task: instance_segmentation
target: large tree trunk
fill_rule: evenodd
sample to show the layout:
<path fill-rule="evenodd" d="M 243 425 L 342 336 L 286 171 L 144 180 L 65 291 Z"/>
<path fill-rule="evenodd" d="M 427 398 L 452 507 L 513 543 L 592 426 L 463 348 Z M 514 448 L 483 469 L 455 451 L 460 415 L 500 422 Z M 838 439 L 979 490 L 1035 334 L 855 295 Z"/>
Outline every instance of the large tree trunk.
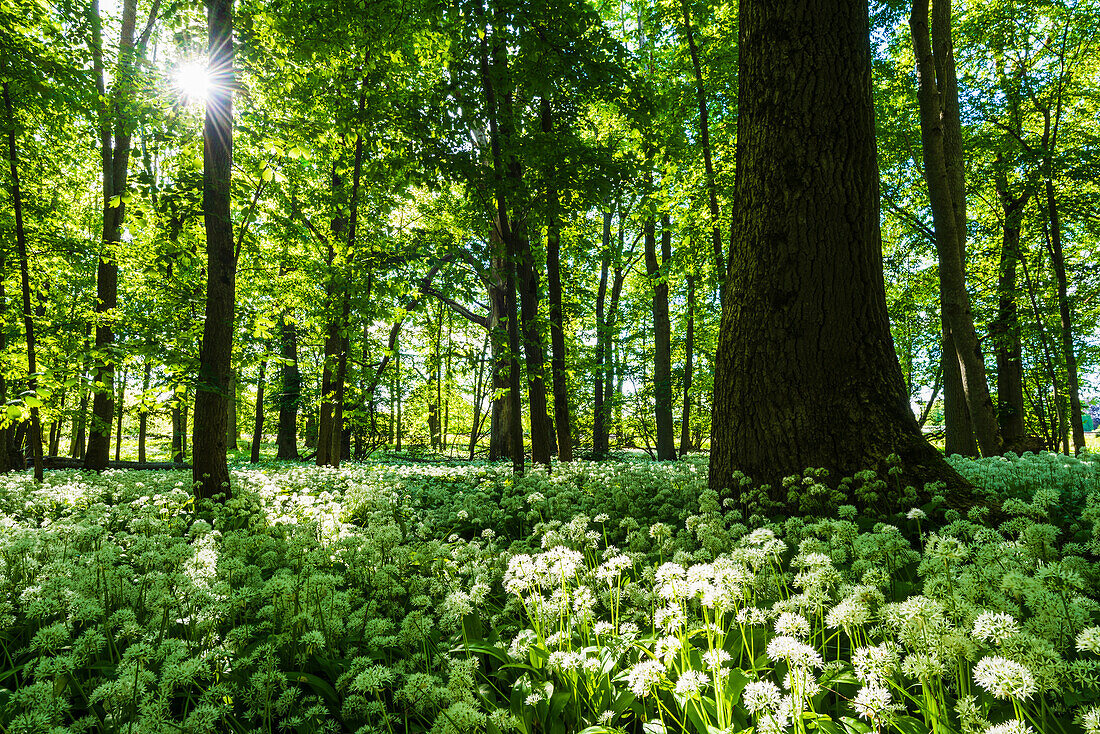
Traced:
<path fill-rule="evenodd" d="M 22 208 L 22 202 L 18 164 L 19 160 L 16 139 L 17 126 L 10 91 L 10 83 L 6 81 L 1 84 L 8 121 L 8 152 L 13 208 L 15 217 L 17 254 L 19 259 L 24 323 L 28 365 L 27 389 L 33 395 L 37 390 L 37 378 L 36 345 L 33 312 L 31 308 L 30 270 Z M 35 482 L 43 481 L 43 463 L 40 415 L 38 405 L 32 405 L 30 412 L 30 424 L 27 440 L 32 453 Z"/>
<path fill-rule="evenodd" d="M 653 376 L 657 458 L 661 461 L 676 459 L 672 404 L 671 353 L 671 332 L 670 328 L 667 271 L 661 266 L 670 262 L 671 256 L 671 233 L 669 217 L 665 215 L 662 219 L 662 261 L 658 262 L 656 251 L 655 222 L 652 216 L 647 216 L 644 226 L 644 242 L 647 273 L 653 293 L 652 304 L 654 347 L 654 367 Z"/>
<path fill-rule="evenodd" d="M 813 466 L 828 469 L 831 482 L 871 467 L 885 477 L 891 454 L 902 461 L 902 481 L 922 488 L 927 481 L 942 480 L 954 488 L 967 486 L 920 433 L 910 407 L 889 328 L 882 269 L 878 177 L 875 146 L 867 5 L 849 0 L 743 0 L 740 10 L 739 89 L 739 130 L 734 219 L 735 244 L 716 357 L 710 486 L 723 493 L 738 486 L 735 470 L 772 487 L 775 496 L 787 501 L 781 480 Z"/>
<path fill-rule="evenodd" d="M 233 124 L 232 95 L 235 82 L 232 31 L 232 0 L 208 0 L 208 59 L 212 72 L 204 125 L 204 162 L 203 207 L 206 230 L 207 260 L 206 308 L 194 407 L 193 474 L 197 496 L 208 498 L 220 493 L 231 497 L 227 461 L 226 430 L 235 311 L 235 264 L 230 206 Z"/>
<path fill-rule="evenodd" d="M 682 457 L 692 450 L 690 427 L 691 407 L 691 393 L 693 374 L 694 326 L 695 292 L 695 280 L 693 276 L 688 276 L 687 314 L 685 336 L 685 356 L 683 386 L 683 396 L 679 455 Z"/>
<path fill-rule="evenodd" d="M 276 443 L 278 448 L 277 459 L 297 460 L 299 456 L 297 445 L 297 420 L 301 389 L 301 379 L 298 366 L 297 347 L 297 332 L 296 323 L 288 318 L 288 314 L 284 312 L 281 321 L 280 341 L 281 373 L 281 391 L 279 395 L 279 419 Z"/>
<path fill-rule="evenodd" d="M 561 247 L 560 236 L 559 203 L 555 166 L 552 158 L 548 158 L 546 175 L 547 185 L 547 270 L 549 309 L 549 324 L 552 355 L 551 366 L 554 407 L 554 425 L 557 439 L 558 457 L 561 462 L 572 462 L 572 435 L 567 376 L 565 366 L 566 354 L 564 336 L 560 252 Z M 543 96 L 540 104 L 542 132 L 550 136 L 554 134 L 553 112 L 549 98 Z"/>
<path fill-rule="evenodd" d="M 250 463 L 258 463 L 260 458 L 260 445 L 262 441 L 263 431 L 264 403 L 265 376 L 267 361 L 263 360 L 260 364 L 257 385 L 257 391 L 253 435 L 250 450 Z"/>
<path fill-rule="evenodd" d="M 948 363 L 952 354 L 958 363 L 962 387 L 974 434 L 981 452 L 987 456 L 1002 453 L 1002 443 L 993 408 L 965 281 L 964 245 L 965 241 L 965 201 L 961 180 L 961 142 L 957 142 L 958 107 L 953 58 L 950 40 L 950 0 L 939 0 L 934 10 L 935 50 L 929 36 L 928 17 L 928 0 L 914 0 L 910 22 L 917 72 L 924 169 L 933 217 L 939 266 L 941 301 L 945 354 L 945 399 L 951 394 L 955 378 Z"/>
<path fill-rule="evenodd" d="M 503 257 L 495 252 L 499 248 L 503 253 L 503 245 L 494 226 L 490 238 L 494 253 L 491 257 L 489 296 L 490 306 L 489 327 L 492 368 L 491 380 L 493 399 L 491 408 L 489 460 L 494 461 L 511 457 L 513 444 L 511 431 L 512 397 L 509 391 L 509 364 L 506 328 L 503 324 L 507 313 Z"/>

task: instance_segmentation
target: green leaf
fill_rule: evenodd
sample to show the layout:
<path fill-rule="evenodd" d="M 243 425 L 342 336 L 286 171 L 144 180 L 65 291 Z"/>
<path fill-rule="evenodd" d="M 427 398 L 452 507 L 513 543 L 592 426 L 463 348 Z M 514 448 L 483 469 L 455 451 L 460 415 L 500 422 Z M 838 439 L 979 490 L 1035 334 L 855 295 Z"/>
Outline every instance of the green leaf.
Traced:
<path fill-rule="evenodd" d="M 269 167 L 263 170 L 261 174 L 261 178 L 263 182 L 271 182 L 274 176 L 274 171 Z"/>
<path fill-rule="evenodd" d="M 900 716 L 892 719 L 889 723 L 896 729 L 904 734 L 927 734 L 929 730 L 928 726 L 922 721 L 910 716 Z"/>
<path fill-rule="evenodd" d="M 120 195 L 115 195 L 110 198 L 107 205 L 110 208 L 115 208 L 120 206 L 122 200 Z"/>

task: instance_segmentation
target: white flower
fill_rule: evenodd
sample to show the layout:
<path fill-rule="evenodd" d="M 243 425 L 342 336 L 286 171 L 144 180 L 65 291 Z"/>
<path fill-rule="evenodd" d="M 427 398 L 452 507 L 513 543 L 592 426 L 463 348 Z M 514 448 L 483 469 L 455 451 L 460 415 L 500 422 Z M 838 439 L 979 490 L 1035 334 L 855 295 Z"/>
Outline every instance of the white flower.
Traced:
<path fill-rule="evenodd" d="M 1095 706 L 1083 711 L 1080 715 L 1080 722 L 1086 734 L 1100 734 L 1100 706 Z"/>
<path fill-rule="evenodd" d="M 1100 626 L 1094 626 L 1085 629 L 1080 632 L 1076 639 L 1076 649 L 1080 652 L 1091 652 L 1095 654 L 1100 654 Z"/>
<path fill-rule="evenodd" d="M 738 611 L 736 616 L 736 620 L 740 625 L 757 626 L 762 626 L 767 624 L 767 612 L 757 607 L 745 607 Z"/>
<path fill-rule="evenodd" d="M 974 681 L 988 692 L 997 697 L 1024 700 L 1031 697 L 1038 689 L 1035 680 L 1029 669 L 1014 661 L 998 656 L 982 658 L 974 668 Z"/>
<path fill-rule="evenodd" d="M 852 701 L 852 706 L 859 716 L 866 718 L 877 726 L 890 717 L 900 707 L 893 703 L 890 691 L 886 688 L 875 685 L 869 685 L 860 689 Z"/>
<path fill-rule="evenodd" d="M 897 649 L 893 643 L 886 642 L 874 647 L 861 647 L 856 649 L 852 657 L 852 661 L 856 677 L 866 685 L 884 685 L 886 679 L 893 675 L 898 666 L 899 660 Z"/>
<path fill-rule="evenodd" d="M 628 685 L 635 696 L 639 698 L 648 696 L 652 692 L 652 688 L 663 679 L 665 668 L 659 660 L 646 660 L 633 665 L 627 673 Z"/>
<path fill-rule="evenodd" d="M 855 596 L 849 596 L 842 600 L 827 613 L 825 621 L 829 628 L 850 630 L 854 627 L 864 624 L 870 619 L 870 611 L 865 602 Z"/>
<path fill-rule="evenodd" d="M 805 668 L 791 667 L 784 679 L 784 687 L 792 692 L 792 695 L 797 695 L 802 698 L 812 697 L 818 694 L 821 690 L 816 677 L 811 670 Z"/>
<path fill-rule="evenodd" d="M 984 612 L 975 619 L 973 633 L 976 638 L 997 644 L 1001 644 L 1006 640 L 1019 632 L 1019 625 L 1013 617 L 1004 613 Z"/>
<path fill-rule="evenodd" d="M 654 622 L 655 626 L 662 629 L 666 632 L 671 633 L 683 627 L 686 623 L 686 618 L 683 609 L 677 605 L 670 605 L 657 610 L 654 617 Z"/>
<path fill-rule="evenodd" d="M 918 508 L 914 508 L 909 510 L 906 517 L 911 520 L 919 520 L 924 519 L 928 516 L 922 509 Z"/>
<path fill-rule="evenodd" d="M 786 660 L 791 667 L 822 667 L 823 660 L 820 654 L 812 647 L 790 636 L 783 635 L 772 638 L 767 647 L 767 654 L 772 661 Z"/>
<path fill-rule="evenodd" d="M 766 712 L 775 712 L 779 707 L 782 697 L 780 690 L 772 681 L 756 681 L 746 684 L 742 694 L 745 707 L 750 713 L 755 714 Z"/>
<path fill-rule="evenodd" d="M 702 658 L 709 668 L 715 670 L 721 668 L 723 663 L 730 659 L 729 653 L 722 649 L 713 649 L 705 651 L 702 655 Z"/>
<path fill-rule="evenodd" d="M 701 671 L 693 670 L 687 670 L 680 676 L 675 685 L 675 693 L 686 698 L 693 698 L 698 697 L 701 691 L 706 688 L 710 681 L 709 677 Z"/>
<path fill-rule="evenodd" d="M 1023 722 L 1015 719 L 1013 719 L 1003 723 L 986 728 L 984 734 L 1033 734 L 1032 728 Z"/>
<path fill-rule="evenodd" d="M 803 616 L 789 612 L 784 612 L 779 615 L 774 624 L 775 632 L 779 635 L 783 635 L 800 638 L 804 638 L 808 636 L 810 631 L 810 626 L 808 621 Z"/>

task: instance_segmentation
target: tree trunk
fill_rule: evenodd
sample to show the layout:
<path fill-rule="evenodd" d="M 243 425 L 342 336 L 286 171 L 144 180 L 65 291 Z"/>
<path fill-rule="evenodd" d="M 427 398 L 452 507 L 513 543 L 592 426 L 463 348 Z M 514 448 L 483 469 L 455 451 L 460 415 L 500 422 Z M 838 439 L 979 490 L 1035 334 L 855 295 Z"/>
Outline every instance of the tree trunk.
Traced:
<path fill-rule="evenodd" d="M 109 100 L 107 95 L 102 54 L 102 38 L 98 0 L 92 0 L 92 41 L 93 69 L 101 102 L 99 126 L 103 196 L 101 248 L 97 268 L 95 386 L 89 435 L 84 468 L 95 471 L 106 468 L 109 456 L 112 419 L 114 415 L 114 335 L 111 319 L 117 304 L 118 269 L 115 250 L 119 247 L 126 210 L 128 167 L 134 123 L 131 110 L 137 82 L 135 74 L 144 52 L 135 53 L 135 35 L 137 0 L 123 0 L 117 64 Z"/>
<path fill-rule="evenodd" d="M 965 234 L 965 202 L 961 190 L 961 164 L 954 158 L 962 156 L 954 140 L 958 114 L 957 92 L 954 82 L 954 64 L 950 43 L 950 0 L 940 0 L 935 10 L 938 54 L 934 54 L 928 27 L 928 0 L 914 0 L 910 23 L 918 74 L 918 91 L 924 167 L 933 217 L 939 266 L 942 316 L 945 332 L 944 349 L 952 350 L 958 362 L 963 390 L 976 441 L 985 456 L 1000 454 L 1003 449 L 989 391 L 965 282 L 964 248 Z M 945 398 L 952 386 L 953 376 L 945 363 Z"/>
<path fill-rule="evenodd" d="M 147 403 L 151 380 L 152 363 L 150 359 L 146 356 L 144 367 L 142 386 L 142 394 L 139 406 L 138 460 L 139 462 L 144 463 L 147 459 L 147 452 L 146 448 L 147 438 L 148 414 L 149 412 Z"/>
<path fill-rule="evenodd" d="M 738 486 L 735 470 L 772 487 L 773 497 L 788 501 L 781 481 L 812 466 L 828 469 L 831 483 L 869 467 L 886 477 L 891 454 L 901 459 L 902 481 L 922 488 L 927 481 L 940 480 L 957 489 L 968 485 L 923 438 L 912 415 L 889 328 L 883 277 L 867 5 L 841 0 L 743 0 L 740 10 L 739 89 L 739 130 L 734 219 L 735 242 L 716 356 L 710 487 L 723 493 Z"/>
<path fill-rule="evenodd" d="M 564 337 L 560 253 L 561 246 L 560 235 L 559 202 L 555 166 L 552 158 L 548 158 L 546 175 L 547 185 L 547 270 L 549 309 L 549 324 L 552 356 L 551 361 L 552 386 L 554 403 L 554 426 L 556 434 L 559 461 L 568 462 L 573 460 L 571 420 L 567 377 L 565 365 L 566 354 Z M 542 132 L 552 137 L 554 132 L 553 114 L 549 98 L 543 97 L 541 101 L 541 122 Z"/>
<path fill-rule="evenodd" d="M 36 345 L 33 313 L 31 307 L 29 261 L 23 217 L 21 192 L 18 165 L 19 160 L 16 139 L 17 126 L 10 91 L 10 82 L 4 81 L 2 85 L 3 96 L 8 118 L 8 154 L 12 196 L 15 219 L 17 254 L 19 260 L 23 308 L 23 314 L 28 364 L 27 390 L 34 395 L 37 391 L 37 378 Z M 35 482 L 43 482 L 43 465 L 41 427 L 38 405 L 30 407 L 30 424 L 28 436 L 33 462 Z M 20 469 L 23 462 L 19 460 Z"/>
<path fill-rule="evenodd" d="M 263 360 L 260 364 L 257 385 L 257 390 L 255 414 L 253 435 L 250 450 L 250 463 L 258 463 L 260 458 L 260 446 L 262 441 L 263 431 L 264 405 L 265 376 L 267 361 Z"/>
<path fill-rule="evenodd" d="M 125 388 L 127 377 L 127 372 L 124 368 L 119 386 L 117 405 L 117 424 L 114 461 L 120 461 L 123 423 L 125 408 Z"/>
<path fill-rule="evenodd" d="M 1050 255 L 1056 279 L 1061 329 L 1060 333 L 1066 368 L 1066 384 L 1069 401 L 1069 426 L 1072 433 L 1074 455 L 1080 455 L 1085 448 L 1085 442 L 1080 395 L 1076 352 L 1073 334 L 1073 316 L 1068 294 L 1068 283 L 1061 239 L 1061 224 L 1053 181 L 1048 177 L 1045 183 L 1046 193 L 1047 214 L 1050 231 Z"/>
<path fill-rule="evenodd" d="M 484 375 L 486 360 L 486 352 L 489 347 L 489 335 L 487 334 L 480 356 L 475 384 L 473 412 L 473 417 L 469 441 L 469 457 L 471 461 L 474 459 L 482 422 L 481 407 L 484 391 Z"/>
<path fill-rule="evenodd" d="M 236 370 L 231 368 L 230 375 L 226 421 L 227 427 L 227 449 L 239 450 L 238 438 L 239 434 L 238 419 L 238 409 L 239 387 Z"/>
<path fill-rule="evenodd" d="M 0 473 L 4 473 L 22 468 L 23 463 L 21 459 L 17 462 L 17 455 L 13 445 L 14 424 L 0 425 Z M 4 278 L 0 275 L 0 325 L 6 323 L 7 305 Z M 0 369 L 0 405 L 7 405 L 8 397 L 5 370 Z M 4 327 L 0 326 L 0 355 L 5 354 L 7 346 L 7 333 Z M 6 273 L 7 263 L 5 248 L 0 248 L 0 273 Z"/>
<path fill-rule="evenodd" d="M 1026 434 L 1023 385 L 1023 368 L 1019 318 L 1016 300 L 1017 288 L 1016 276 L 1017 264 L 1020 259 L 1020 240 L 1023 217 L 1030 191 L 1014 197 L 1008 189 L 1008 181 L 1003 169 L 999 169 L 996 176 L 997 192 L 1001 202 L 1003 219 L 1002 242 L 998 272 L 998 307 L 996 320 L 990 325 L 990 332 L 994 345 L 997 369 L 998 420 L 1006 449 L 1019 451 Z"/>
<path fill-rule="evenodd" d="M 519 260 L 517 264 L 523 334 L 522 340 L 528 381 L 529 409 L 531 432 L 532 462 L 549 466 L 551 453 L 551 440 L 553 428 L 548 412 L 545 378 L 545 351 L 540 327 L 538 321 L 539 277 L 525 223 L 513 224 L 513 232 L 516 240 Z"/>
<path fill-rule="evenodd" d="M 206 499 L 223 492 L 227 499 L 231 494 L 227 461 L 226 432 L 235 306 L 235 266 L 231 215 L 230 211 L 232 146 L 232 93 L 235 83 L 232 31 L 232 0 L 208 0 L 208 60 L 212 73 L 205 114 L 203 204 L 207 249 L 207 284 L 205 317 L 194 408 L 193 473 L 197 496 Z"/>
<path fill-rule="evenodd" d="M 600 276 L 595 305 L 596 313 L 596 341 L 593 416 L 593 453 L 595 458 L 603 458 L 609 453 L 609 419 L 607 407 L 609 398 L 607 389 L 608 361 L 610 351 L 611 337 L 607 322 L 605 305 L 611 257 L 611 232 L 612 212 L 608 210 L 603 212 L 602 250 Z"/>
<path fill-rule="evenodd" d="M 281 391 L 279 395 L 279 418 L 277 438 L 278 459 L 297 460 L 299 456 L 297 445 L 297 420 L 301 389 L 301 378 L 298 366 L 296 323 L 288 318 L 289 314 L 284 312 L 281 321 L 280 345 L 281 369 Z"/>
<path fill-rule="evenodd" d="M 689 275 L 687 279 L 688 283 L 686 332 L 685 337 L 685 356 L 683 386 L 683 396 L 679 455 L 682 457 L 692 450 L 690 427 L 691 407 L 691 393 L 693 374 L 694 326 L 695 291 L 695 276 Z"/>
<path fill-rule="evenodd" d="M 654 347 L 654 363 L 653 380 L 657 459 L 661 461 L 674 460 L 676 456 L 674 441 L 671 370 L 671 337 L 669 313 L 667 270 L 663 271 L 662 266 L 671 260 L 671 232 L 669 216 L 662 217 L 662 261 L 658 261 L 656 251 L 655 223 L 652 216 L 647 216 L 644 226 L 644 242 L 647 273 L 653 293 L 652 304 Z"/>
<path fill-rule="evenodd" d="M 719 285 L 719 304 L 724 301 L 725 289 L 726 263 L 723 252 L 716 177 L 713 165 L 709 133 L 709 119 L 705 88 L 701 65 L 692 27 L 688 0 L 681 0 L 682 15 L 684 22 L 684 32 L 692 62 L 695 78 L 697 103 L 699 112 L 699 144 L 703 154 L 709 208 L 711 219 L 712 248 Z"/>

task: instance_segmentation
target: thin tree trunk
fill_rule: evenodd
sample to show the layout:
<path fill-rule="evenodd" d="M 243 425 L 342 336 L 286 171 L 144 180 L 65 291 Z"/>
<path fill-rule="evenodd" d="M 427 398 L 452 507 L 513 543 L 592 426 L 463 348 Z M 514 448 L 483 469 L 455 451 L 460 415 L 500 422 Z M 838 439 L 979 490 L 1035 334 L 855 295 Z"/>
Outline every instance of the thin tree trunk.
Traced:
<path fill-rule="evenodd" d="M 1061 417 L 1063 410 L 1059 376 L 1055 369 L 1054 362 L 1052 357 L 1053 345 L 1049 342 L 1047 333 L 1038 304 L 1035 287 L 1027 263 L 1026 257 L 1021 257 L 1020 262 L 1024 273 L 1026 286 L 1035 321 L 1039 334 L 1046 370 L 1053 392 L 1054 413 L 1050 433 L 1051 438 L 1050 447 L 1057 452 L 1057 442 L 1058 430 L 1056 426 L 1064 422 Z"/>
<path fill-rule="evenodd" d="M 277 440 L 278 453 L 277 458 L 285 460 L 297 460 L 299 456 L 297 444 L 297 419 L 300 402 L 301 378 L 298 365 L 297 346 L 297 332 L 296 323 L 289 319 L 289 314 L 284 312 L 281 319 L 280 340 L 281 378 L 281 391 L 279 395 L 279 418 Z"/>
<path fill-rule="evenodd" d="M 953 350 L 959 366 L 965 398 L 976 440 L 984 456 L 996 455 L 1002 452 L 1002 444 L 993 409 L 965 282 L 964 250 L 965 229 L 960 229 L 960 222 L 965 223 L 965 204 L 960 199 L 957 165 L 953 159 L 953 122 L 947 120 L 953 112 L 957 118 L 957 93 L 954 88 L 954 62 L 950 55 L 949 22 L 947 46 L 939 58 L 934 55 L 928 28 L 928 0 L 914 0 L 910 23 L 918 73 L 918 93 L 925 174 L 933 216 L 940 275 L 941 304 L 945 334 L 945 348 Z M 949 0 L 940 0 L 936 13 L 950 18 Z M 937 86 L 937 63 L 950 70 L 942 75 Z M 949 387 L 951 374 L 945 362 L 945 387 Z M 944 24 L 941 17 L 936 21 L 938 30 Z M 937 46 L 943 42 L 938 36 Z"/>
<path fill-rule="evenodd" d="M 1080 398 L 1077 359 L 1073 333 L 1074 328 L 1072 312 L 1068 294 L 1068 282 L 1061 240 L 1061 225 L 1053 179 L 1048 177 L 1045 183 L 1046 193 L 1047 214 L 1050 231 L 1050 254 L 1056 280 L 1060 320 L 1060 333 L 1066 368 L 1066 384 L 1069 402 L 1069 426 L 1072 433 L 1074 455 L 1080 455 L 1085 448 L 1082 407 Z"/>
<path fill-rule="evenodd" d="M 144 56 L 144 39 L 135 47 L 137 0 L 123 0 L 118 51 L 118 62 L 109 99 L 105 85 L 105 72 L 102 56 L 102 37 L 98 0 L 93 0 L 92 37 L 93 69 L 101 102 L 99 129 L 103 185 L 102 241 L 97 270 L 95 385 L 89 438 L 84 464 L 85 469 L 103 470 L 109 458 L 111 425 L 114 414 L 114 374 L 115 366 L 112 346 L 115 340 L 110 318 L 117 305 L 118 270 L 116 251 L 120 244 L 128 197 L 127 184 L 132 132 L 134 125 L 132 105 L 137 83 L 137 69 Z M 150 22 L 156 17 L 157 8 L 154 4 Z"/>
<path fill-rule="evenodd" d="M 647 273 L 653 293 L 652 298 L 652 308 L 654 347 L 654 362 L 653 381 L 657 460 L 664 461 L 676 459 L 672 411 L 671 368 L 671 336 L 669 314 L 667 272 L 662 272 L 662 263 L 668 263 L 671 257 L 671 231 L 669 218 L 666 214 L 662 219 L 662 262 L 658 261 L 656 251 L 655 223 L 652 216 L 646 217 L 644 238 Z"/>
<path fill-rule="evenodd" d="M 998 420 L 1006 449 L 1018 451 L 1026 435 L 1024 404 L 1022 351 L 1017 303 L 1017 264 L 1020 259 L 1020 238 L 1023 216 L 1030 191 L 1014 197 L 1008 189 L 1008 181 L 1003 169 L 999 169 L 996 176 L 997 191 L 1002 207 L 1002 242 L 997 282 L 998 302 L 997 317 L 989 329 L 994 345 L 997 369 Z"/>
<path fill-rule="evenodd" d="M 683 386 L 683 396 L 679 455 L 682 457 L 692 450 L 690 427 L 691 409 L 691 394 L 693 374 L 694 326 L 695 292 L 695 276 L 689 275 L 687 279 L 688 286 L 686 331 L 685 336 L 685 356 Z"/>
<path fill-rule="evenodd" d="M 262 441 L 263 431 L 264 405 L 265 376 L 267 361 L 263 360 L 260 364 L 257 385 L 257 392 L 253 435 L 250 449 L 250 463 L 258 463 L 260 458 L 260 446 Z"/>
<path fill-rule="evenodd" d="M 230 375 L 226 422 L 227 424 L 227 449 L 238 450 L 239 448 L 238 439 L 239 435 L 238 418 L 238 399 L 239 387 L 236 370 L 231 368 Z"/>
<path fill-rule="evenodd" d="M 152 363 L 150 359 L 146 356 L 144 367 L 142 386 L 142 395 L 139 407 L 138 462 L 145 463 L 147 459 L 147 450 L 146 446 L 147 440 L 148 415 L 149 411 L 147 402 L 151 379 Z"/>
<path fill-rule="evenodd" d="M 551 438 L 554 430 L 548 412 L 545 377 L 545 351 L 540 327 L 538 321 L 539 277 L 525 223 L 513 224 L 513 231 L 519 253 L 519 260 L 517 264 L 523 334 L 522 340 L 527 371 L 532 452 L 532 462 L 549 466 L 551 453 Z"/>
<path fill-rule="evenodd" d="M 688 0 L 681 0 L 681 5 L 684 24 L 684 34 L 686 38 L 695 76 L 696 94 L 699 116 L 699 144 L 703 153 L 709 209 L 711 218 L 712 248 L 719 285 L 719 304 L 723 303 L 725 294 L 725 278 L 727 266 L 723 252 L 716 177 L 712 160 L 709 130 L 709 118 L 705 86 L 697 47 L 692 26 Z"/>
<path fill-rule="evenodd" d="M 125 388 L 127 377 L 127 370 L 124 368 L 119 386 L 117 405 L 117 424 L 115 448 L 115 461 L 120 461 L 123 422 L 125 409 Z"/>
<path fill-rule="evenodd" d="M 608 398 L 606 387 L 611 337 L 608 327 L 605 305 L 611 257 L 611 228 L 612 212 L 608 210 L 603 212 L 603 225 L 600 278 L 596 298 L 596 341 L 593 417 L 593 453 L 596 458 L 604 458 L 609 452 L 609 424 L 606 406 Z"/>
<path fill-rule="evenodd" d="M 486 361 L 486 353 L 489 347 L 489 336 L 488 333 L 481 352 L 475 384 L 472 427 L 470 432 L 469 447 L 469 457 L 471 461 L 474 459 L 477 441 L 480 432 L 481 422 L 481 403 L 484 391 L 484 373 Z"/>
<path fill-rule="evenodd" d="M 17 253 L 19 261 L 23 307 L 23 315 L 28 363 L 27 389 L 37 399 L 37 375 L 36 346 L 33 313 L 31 307 L 29 261 L 23 215 L 20 182 L 18 170 L 19 159 L 16 138 L 17 125 L 10 90 L 10 83 L 6 81 L 1 85 L 8 119 L 8 155 L 13 207 L 15 217 Z M 41 427 L 38 405 L 32 405 L 30 412 L 30 425 L 28 438 L 33 460 L 35 482 L 43 482 L 43 465 Z"/>
<path fill-rule="evenodd" d="M 227 499 L 232 494 L 227 462 L 226 429 L 235 310 L 235 264 L 230 203 L 233 126 L 232 95 L 235 82 L 232 31 L 233 0 L 208 0 L 208 58 L 212 74 L 205 115 L 203 204 L 207 249 L 207 284 L 205 317 L 194 408 L 193 477 L 199 498 L 209 498 L 222 492 Z"/>
<path fill-rule="evenodd" d="M 552 386 L 554 401 L 554 419 L 559 461 L 568 462 L 573 460 L 571 419 L 567 376 L 565 366 L 566 353 L 564 337 L 560 253 L 561 246 L 560 237 L 559 204 L 555 168 L 552 158 L 548 158 L 547 183 L 548 220 L 547 225 L 547 271 L 549 306 L 549 324 L 552 356 L 551 361 Z M 554 126 L 551 104 L 547 96 L 541 99 L 541 114 L 542 132 L 553 136 Z"/>

